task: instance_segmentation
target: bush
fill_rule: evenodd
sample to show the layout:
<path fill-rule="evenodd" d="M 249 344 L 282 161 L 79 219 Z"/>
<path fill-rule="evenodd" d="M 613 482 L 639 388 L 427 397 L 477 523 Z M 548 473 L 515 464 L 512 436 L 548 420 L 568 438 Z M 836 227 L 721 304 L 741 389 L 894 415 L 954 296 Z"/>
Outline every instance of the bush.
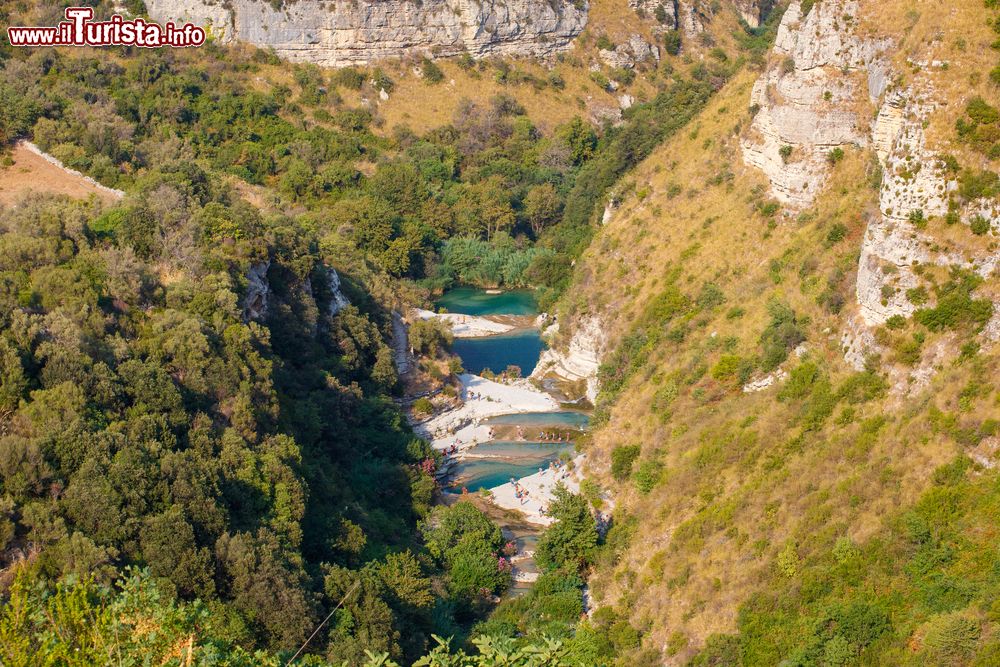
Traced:
<path fill-rule="evenodd" d="M 411 348 L 417 352 L 435 358 L 441 352 L 450 347 L 453 341 L 453 336 L 449 328 L 438 319 L 416 320 L 409 328 L 409 340 Z"/>
<path fill-rule="evenodd" d="M 444 74 L 440 67 L 432 60 L 430 58 L 424 57 L 421 61 L 421 70 L 426 81 L 432 84 L 440 83 L 445 79 Z"/>
<path fill-rule="evenodd" d="M 923 644 L 927 655 L 937 662 L 954 662 L 967 659 L 975 648 L 981 634 L 980 623 L 961 611 L 934 616 L 926 623 Z"/>
<path fill-rule="evenodd" d="M 844 159 L 845 153 L 843 149 L 839 147 L 837 147 L 827 153 L 827 160 L 831 165 L 835 165 Z"/>
<path fill-rule="evenodd" d="M 623 482 L 631 475 L 633 463 L 637 459 L 641 452 L 641 448 L 638 444 L 629 446 L 618 446 L 613 449 L 611 456 L 612 462 L 611 469 L 612 475 L 616 481 Z"/>
<path fill-rule="evenodd" d="M 902 329 L 906 324 L 906 318 L 899 314 L 895 314 L 889 318 L 886 322 L 886 326 L 888 329 L 895 330 Z"/>
<path fill-rule="evenodd" d="M 761 364 L 761 369 L 766 373 L 775 370 L 787 357 L 789 352 L 805 340 L 805 335 L 800 326 L 794 311 L 786 305 L 773 300 L 767 307 L 772 319 L 761 335 L 760 341 L 763 349 Z"/>
<path fill-rule="evenodd" d="M 984 235 L 990 231 L 991 227 L 990 221 L 983 217 L 984 216 L 977 215 L 970 221 L 970 228 L 973 234 L 980 236 Z"/>
<path fill-rule="evenodd" d="M 669 30 L 663 34 L 664 50 L 670 55 L 675 56 L 679 54 L 682 46 L 680 31 L 676 30 Z"/>
<path fill-rule="evenodd" d="M 846 226 L 841 223 L 835 223 L 830 229 L 825 238 L 824 244 L 829 248 L 843 240 L 846 236 L 848 230 Z"/>
<path fill-rule="evenodd" d="M 414 411 L 418 414 L 429 415 L 433 413 L 434 409 L 433 403 L 426 397 L 421 397 L 414 401 L 413 406 Z"/>
<path fill-rule="evenodd" d="M 914 315 L 916 321 L 934 331 L 959 328 L 964 326 L 983 327 L 993 314 L 993 303 L 988 299 L 973 299 L 970 293 L 982 283 L 982 278 L 973 273 L 965 271 L 955 271 L 948 282 L 937 289 L 938 303 L 934 308 L 919 309 Z"/>
<path fill-rule="evenodd" d="M 639 492 L 644 495 L 648 494 L 659 482 L 662 478 L 663 472 L 663 465 L 658 461 L 652 460 L 642 461 L 634 476 L 636 487 Z"/>

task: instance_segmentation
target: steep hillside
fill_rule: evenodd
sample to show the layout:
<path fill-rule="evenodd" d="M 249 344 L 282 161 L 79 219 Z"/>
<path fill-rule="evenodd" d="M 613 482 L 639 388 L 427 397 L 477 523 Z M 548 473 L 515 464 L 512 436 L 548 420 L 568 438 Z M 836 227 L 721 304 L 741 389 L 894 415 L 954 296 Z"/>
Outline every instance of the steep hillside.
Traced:
<path fill-rule="evenodd" d="M 598 625 L 627 619 L 644 633 L 641 652 L 675 665 L 694 658 L 697 664 L 832 664 L 961 661 L 993 654 L 994 473 L 997 425 L 996 272 L 996 82 L 992 3 L 821 1 L 789 4 L 767 65 L 735 76 L 688 128 L 658 150 L 611 195 L 603 224 L 560 305 L 557 344 L 565 359 L 600 358 L 599 430 L 594 434 L 592 475 L 615 495 L 615 524 L 608 541 L 620 549 L 596 567 L 591 582 Z"/>

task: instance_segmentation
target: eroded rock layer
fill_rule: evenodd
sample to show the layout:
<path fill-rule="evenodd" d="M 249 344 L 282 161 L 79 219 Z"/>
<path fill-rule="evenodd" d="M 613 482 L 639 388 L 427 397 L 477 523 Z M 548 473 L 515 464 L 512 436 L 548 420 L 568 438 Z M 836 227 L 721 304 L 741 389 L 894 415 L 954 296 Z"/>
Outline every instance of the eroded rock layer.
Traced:
<path fill-rule="evenodd" d="M 545 56 L 565 47 L 584 28 L 587 18 L 587 2 L 531 0 L 424 0 L 420 2 L 397 0 L 299 0 L 283 3 L 280 10 L 264 0 L 147 0 L 146 5 L 151 16 L 158 20 L 186 20 L 209 26 L 213 35 L 223 42 L 238 40 L 273 49 L 280 57 L 327 66 L 342 66 L 413 54 L 450 56 L 467 52 L 476 57 L 494 54 L 526 56 Z"/>

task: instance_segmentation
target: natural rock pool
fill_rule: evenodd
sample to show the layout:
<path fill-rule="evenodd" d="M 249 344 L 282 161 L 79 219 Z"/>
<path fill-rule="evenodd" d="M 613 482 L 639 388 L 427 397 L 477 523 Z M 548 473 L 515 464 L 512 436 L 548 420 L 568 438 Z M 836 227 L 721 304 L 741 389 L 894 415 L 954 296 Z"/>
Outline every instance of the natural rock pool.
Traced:
<path fill-rule="evenodd" d="M 445 490 L 451 493 L 476 492 L 482 489 L 490 490 L 547 470 L 556 459 L 570 460 L 574 455 L 573 438 L 587 428 L 590 415 L 581 411 L 560 410 L 552 412 L 521 412 L 484 418 L 480 424 L 490 427 L 491 437 L 498 438 L 462 450 L 448 462 Z M 452 349 L 461 359 L 466 372 L 479 375 L 487 368 L 499 374 L 512 365 L 520 367 L 522 377 L 527 377 L 534 370 L 544 346 L 538 329 L 533 326 L 498 335 L 454 339 Z M 528 319 L 537 315 L 537 306 L 531 293 L 526 291 L 492 292 L 464 287 L 451 290 L 435 302 L 435 307 L 451 313 L 481 316 L 517 316 Z M 531 556 L 540 528 L 528 522 L 500 522 L 505 534 L 518 545 L 518 554 L 515 558 L 514 584 L 510 592 L 515 595 L 525 592 L 537 576 L 537 568 Z"/>

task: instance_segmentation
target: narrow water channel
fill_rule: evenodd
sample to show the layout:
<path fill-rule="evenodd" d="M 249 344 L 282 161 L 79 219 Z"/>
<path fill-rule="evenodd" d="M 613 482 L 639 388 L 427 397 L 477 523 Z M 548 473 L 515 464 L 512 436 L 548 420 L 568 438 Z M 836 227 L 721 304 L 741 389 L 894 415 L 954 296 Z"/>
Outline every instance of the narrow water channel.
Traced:
<path fill-rule="evenodd" d="M 562 410 L 555 412 L 533 412 L 499 415 L 484 420 L 492 429 L 495 439 L 464 450 L 452 466 L 450 478 L 446 485 L 446 492 L 489 490 L 540 472 L 559 459 L 572 459 L 574 448 L 573 439 L 588 427 L 589 415 L 583 411 Z M 538 328 L 530 327 L 502 335 L 456 339 L 452 350 L 459 356 L 466 371 L 478 375 L 488 368 L 498 374 L 512 365 L 517 366 L 525 378 L 534 370 L 544 346 Z M 525 290 L 494 293 L 472 288 L 456 288 L 448 292 L 435 303 L 436 308 L 453 313 L 482 316 L 537 316 L 537 306 L 531 293 Z M 529 591 L 538 571 L 532 556 L 542 527 L 524 522 L 501 522 L 505 535 L 518 545 L 518 554 L 515 558 L 515 579 L 510 590 L 514 596 Z"/>

